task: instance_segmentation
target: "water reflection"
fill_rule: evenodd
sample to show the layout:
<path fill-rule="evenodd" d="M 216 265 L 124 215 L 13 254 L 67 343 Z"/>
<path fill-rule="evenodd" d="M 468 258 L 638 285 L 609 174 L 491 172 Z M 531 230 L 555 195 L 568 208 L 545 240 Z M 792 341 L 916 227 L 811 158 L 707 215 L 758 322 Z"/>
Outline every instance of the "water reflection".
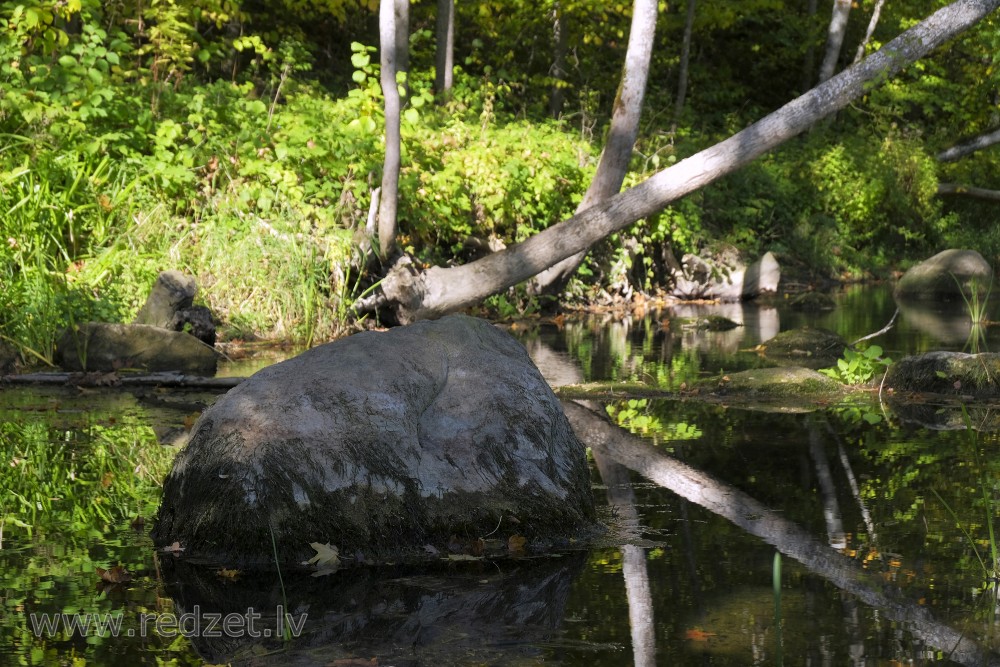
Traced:
<path fill-rule="evenodd" d="M 800 562 L 809 569 L 893 620 L 906 623 L 909 630 L 932 647 L 946 653 L 952 661 L 965 665 L 1000 665 L 1000 655 L 983 647 L 960 631 L 936 620 L 926 608 L 893 594 L 883 585 L 837 550 L 818 541 L 808 532 L 748 495 L 659 451 L 647 443 L 611 425 L 604 417 L 574 402 L 566 401 L 564 408 L 576 431 L 594 449 L 686 499 L 723 517 L 747 532 L 774 546 L 778 551 Z"/>

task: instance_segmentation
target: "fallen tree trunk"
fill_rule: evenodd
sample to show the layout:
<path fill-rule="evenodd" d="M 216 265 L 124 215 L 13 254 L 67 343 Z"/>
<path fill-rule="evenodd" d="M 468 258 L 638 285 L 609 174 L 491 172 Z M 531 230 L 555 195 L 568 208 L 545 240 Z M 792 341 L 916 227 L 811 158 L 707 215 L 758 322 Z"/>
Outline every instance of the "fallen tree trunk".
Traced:
<path fill-rule="evenodd" d="M 939 183 L 937 193 L 939 195 L 950 195 L 963 196 L 983 200 L 1000 202 L 1000 190 L 994 190 L 949 183 Z"/>
<path fill-rule="evenodd" d="M 40 372 L 36 373 L 14 374 L 0 377 L 0 384 L 21 385 L 58 385 L 104 387 L 125 386 L 157 386 L 177 388 L 225 390 L 235 387 L 247 378 L 241 377 L 208 377 L 167 372 L 155 373 L 143 375 L 120 375 L 114 372 L 108 373 L 96 372 L 90 373 Z"/>
<path fill-rule="evenodd" d="M 410 263 L 397 263 L 382 281 L 382 295 L 357 302 L 356 309 L 365 311 L 382 304 L 393 312 L 385 313 L 400 322 L 434 318 L 480 302 L 484 298 L 526 280 L 545 269 L 645 217 L 657 213 L 672 202 L 744 166 L 869 91 L 873 83 L 884 80 L 978 22 L 1000 6 L 1000 0 L 960 0 L 945 7 L 903 33 L 875 53 L 731 137 L 656 174 L 640 184 L 551 227 L 520 244 L 468 264 L 449 268 L 433 267 L 423 272 Z"/>
<path fill-rule="evenodd" d="M 943 151 L 936 156 L 937 160 L 943 162 L 954 161 L 980 150 L 1000 142 L 1000 129 L 981 135 L 970 140 L 954 146 Z"/>

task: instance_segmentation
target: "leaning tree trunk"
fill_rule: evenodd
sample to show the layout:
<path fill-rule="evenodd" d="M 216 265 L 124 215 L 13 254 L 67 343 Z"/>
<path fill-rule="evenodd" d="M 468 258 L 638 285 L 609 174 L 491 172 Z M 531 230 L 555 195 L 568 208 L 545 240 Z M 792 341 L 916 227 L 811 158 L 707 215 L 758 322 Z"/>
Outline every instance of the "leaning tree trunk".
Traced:
<path fill-rule="evenodd" d="M 615 102 L 607 140 L 595 175 L 577 210 L 579 213 L 619 192 L 627 172 L 638 130 L 653 44 L 658 6 L 658 0 L 635 0 L 628 44 L 621 81 Z M 539 273 L 531 286 L 531 293 L 552 295 L 561 292 L 586 255 L 588 245 L 572 256 Z"/>
<path fill-rule="evenodd" d="M 671 202 L 741 168 L 867 92 L 875 81 L 883 81 L 1000 8 L 1000 0 L 957 0 L 898 36 L 877 52 L 729 138 L 653 175 L 643 182 L 537 234 L 522 243 L 468 264 L 449 268 L 433 267 L 423 272 L 402 263 L 393 268 L 382 282 L 383 294 L 356 304 L 361 310 L 382 305 L 393 309 L 399 321 L 433 318 L 478 303 L 483 299 L 521 282 L 560 261 L 586 249 L 598 241 L 640 219 L 659 212 Z"/>
<path fill-rule="evenodd" d="M 834 0 L 831 21 L 829 27 L 827 43 L 824 58 L 820 68 L 819 83 L 823 83 L 833 76 L 840 53 L 846 32 L 852 0 Z"/>
<path fill-rule="evenodd" d="M 450 95 L 453 84 L 454 62 L 454 0 L 438 0 L 437 5 L 436 28 L 435 90 L 441 101 L 447 100 Z"/>
<path fill-rule="evenodd" d="M 397 32 L 399 17 L 396 11 L 397 0 L 381 0 L 379 20 L 381 51 L 380 55 L 381 67 L 380 81 L 384 97 L 385 135 L 385 152 L 378 218 L 379 256 L 384 260 L 395 251 L 397 223 L 398 185 L 401 159 L 400 116 L 400 99 L 399 88 L 396 82 L 397 60 Z"/>

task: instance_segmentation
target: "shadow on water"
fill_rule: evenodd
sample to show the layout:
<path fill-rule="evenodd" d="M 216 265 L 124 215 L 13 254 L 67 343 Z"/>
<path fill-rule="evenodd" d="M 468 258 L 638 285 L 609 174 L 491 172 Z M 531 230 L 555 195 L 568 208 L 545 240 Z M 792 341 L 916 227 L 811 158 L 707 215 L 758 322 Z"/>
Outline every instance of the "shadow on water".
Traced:
<path fill-rule="evenodd" d="M 605 403 L 566 402 L 566 413 L 591 450 L 595 486 L 608 536 L 588 549 L 534 557 L 474 560 L 440 559 L 423 566 L 349 567 L 320 578 L 299 572 L 245 575 L 217 567 L 195 566 L 152 551 L 144 526 L 129 527 L 136 515 L 152 512 L 173 448 L 159 445 L 213 397 L 190 393 L 3 389 L 0 398 L 0 517 L 0 664 L 101 664 L 381 665 L 552 664 L 565 665 L 998 664 L 1000 609 L 988 543 L 1000 475 L 1000 438 L 984 426 L 999 411 L 985 405 L 969 408 L 980 433 L 972 435 L 941 406 L 867 399 L 789 415 L 685 401 L 623 396 Z M 520 337 L 553 386 L 594 380 L 639 381 L 668 391 L 709 375 L 763 365 L 753 349 L 779 331 L 805 324 L 830 328 L 850 341 L 884 327 L 896 308 L 887 289 L 838 293 L 838 310 L 810 316 L 787 307 L 740 304 L 693 307 L 629 318 L 605 316 L 534 328 Z M 901 313 L 899 324 L 877 341 L 893 357 L 935 349 L 963 349 L 961 315 Z M 35 631 L 30 614 L 110 613 L 123 623 L 118 637 Z M 706 331 L 681 321 L 720 313 L 744 325 L 729 331 Z M 131 581 L 101 584 L 95 570 L 120 564 L 131 572 Z M 278 609 L 289 632 L 305 621 L 297 638 L 278 637 Z M 259 637 L 249 636 L 247 612 L 255 613 Z M 29 523 L 25 504 L 37 503 Z M 217 637 L 205 626 L 217 618 Z"/>

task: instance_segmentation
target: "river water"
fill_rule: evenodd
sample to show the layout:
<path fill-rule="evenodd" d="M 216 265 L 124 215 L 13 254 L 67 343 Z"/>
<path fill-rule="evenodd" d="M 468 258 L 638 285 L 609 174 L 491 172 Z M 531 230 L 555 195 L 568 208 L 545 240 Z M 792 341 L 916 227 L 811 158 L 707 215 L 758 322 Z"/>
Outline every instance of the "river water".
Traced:
<path fill-rule="evenodd" d="M 157 500 L 159 482 L 177 448 L 170 446 L 214 395 L 194 392 L 4 387 L 0 400 L 0 665 L 196 665 L 207 664 L 286 665 L 803 665 L 1000 664 L 1000 615 L 992 535 L 1000 503 L 998 437 L 992 430 L 954 428 L 956 420 L 934 421 L 945 405 L 899 406 L 871 395 L 816 410 L 749 409 L 689 400 L 615 397 L 603 406 L 621 427 L 612 445 L 592 452 L 594 489 L 608 533 L 599 546 L 534 557 L 347 569 L 323 577 L 246 575 L 210 567 L 189 567 L 153 550 L 147 535 Z M 512 328 L 553 380 L 639 382 L 670 391 L 698 379 L 763 365 L 756 347 L 780 331 L 806 325 L 831 329 L 851 341 L 884 328 L 897 309 L 886 287 L 854 287 L 835 293 L 835 311 L 800 313 L 786 303 L 686 306 L 629 315 L 591 315 Z M 887 332 L 872 340 L 892 359 L 937 349 L 1000 349 L 994 328 L 973 329 L 961 308 L 940 312 L 904 310 Z M 726 332 L 706 331 L 682 319 L 721 314 L 743 325 Z M 67 631 L 66 620 L 121 621 L 120 631 Z M 993 407 L 979 404 L 967 412 L 976 427 Z M 239 376 L 252 367 L 241 361 L 222 372 Z M 206 628 L 215 613 L 230 625 Z M 250 631 L 246 610 L 261 614 Z"/>

